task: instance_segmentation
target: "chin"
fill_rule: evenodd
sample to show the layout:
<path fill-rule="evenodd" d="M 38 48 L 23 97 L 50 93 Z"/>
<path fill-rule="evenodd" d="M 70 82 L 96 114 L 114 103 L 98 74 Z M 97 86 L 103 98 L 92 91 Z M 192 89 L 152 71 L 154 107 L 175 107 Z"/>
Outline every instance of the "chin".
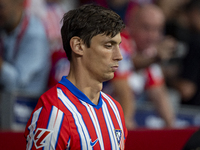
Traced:
<path fill-rule="evenodd" d="M 107 81 L 108 81 L 114 78 L 114 73 L 104 76 L 104 81 L 102 82 Z"/>

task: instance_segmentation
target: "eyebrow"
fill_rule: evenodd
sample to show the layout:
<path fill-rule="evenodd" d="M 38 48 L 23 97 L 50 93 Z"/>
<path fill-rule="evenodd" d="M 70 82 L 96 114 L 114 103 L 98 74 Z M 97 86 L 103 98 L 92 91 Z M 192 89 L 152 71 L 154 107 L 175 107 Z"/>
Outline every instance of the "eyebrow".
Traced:
<path fill-rule="evenodd" d="M 119 43 L 114 40 L 108 40 L 106 41 L 106 40 L 102 42 L 104 43 L 108 43 L 117 44 Z M 122 41 L 120 41 L 119 45 L 120 45 Z"/>

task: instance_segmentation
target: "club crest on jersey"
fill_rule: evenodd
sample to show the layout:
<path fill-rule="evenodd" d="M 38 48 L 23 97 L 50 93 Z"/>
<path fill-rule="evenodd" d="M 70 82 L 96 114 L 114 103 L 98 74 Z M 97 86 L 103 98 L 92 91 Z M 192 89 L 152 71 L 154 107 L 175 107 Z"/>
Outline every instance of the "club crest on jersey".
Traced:
<path fill-rule="evenodd" d="M 34 136 L 34 142 L 36 149 L 38 149 L 45 146 L 47 143 L 44 142 L 49 138 L 50 138 L 50 135 L 54 132 L 52 131 L 47 129 L 37 128 L 37 129 Z"/>
<path fill-rule="evenodd" d="M 120 129 L 115 129 L 115 135 L 119 146 L 120 148 L 120 143 L 122 135 L 122 130 Z"/>

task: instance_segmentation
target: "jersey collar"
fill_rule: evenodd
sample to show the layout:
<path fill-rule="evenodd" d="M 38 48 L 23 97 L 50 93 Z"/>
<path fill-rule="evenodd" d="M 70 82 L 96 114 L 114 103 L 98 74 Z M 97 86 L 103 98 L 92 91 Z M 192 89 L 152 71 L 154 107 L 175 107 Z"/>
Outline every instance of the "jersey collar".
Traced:
<path fill-rule="evenodd" d="M 59 83 L 63 85 L 67 88 L 68 88 L 69 91 L 75 95 L 78 99 L 83 101 L 91 105 L 97 109 L 101 108 L 102 104 L 102 102 L 101 91 L 100 94 L 99 101 L 97 105 L 96 105 L 93 103 L 92 102 L 86 95 L 75 86 L 66 78 L 68 76 L 63 76 L 60 82 L 59 80 Z"/>

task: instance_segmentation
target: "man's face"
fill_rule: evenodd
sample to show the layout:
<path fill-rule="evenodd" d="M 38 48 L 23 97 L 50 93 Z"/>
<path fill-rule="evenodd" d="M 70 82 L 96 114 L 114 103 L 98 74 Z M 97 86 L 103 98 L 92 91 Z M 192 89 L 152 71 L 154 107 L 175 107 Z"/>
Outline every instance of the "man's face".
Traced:
<path fill-rule="evenodd" d="M 13 23 L 15 19 L 15 13 L 16 7 L 19 8 L 16 6 L 15 5 L 16 3 L 14 1 L 10 0 L 0 0 L 0 29 L 10 28 L 8 27 L 12 26 Z"/>
<path fill-rule="evenodd" d="M 118 61 L 122 60 L 122 56 L 120 52 L 119 45 L 121 42 L 121 37 L 120 33 L 114 37 L 112 38 L 108 36 L 100 34 L 93 37 L 91 40 L 90 48 L 89 48 L 86 46 L 84 46 L 84 50 L 83 61 L 85 68 L 86 66 L 86 71 L 90 78 L 96 80 L 100 82 L 103 82 L 111 79 L 114 77 L 114 73 L 118 68 Z"/>
<path fill-rule="evenodd" d="M 160 14 L 154 11 L 145 11 L 141 13 L 141 14 L 138 18 L 134 23 L 134 24 L 131 29 L 131 33 L 136 43 L 137 47 L 139 50 L 143 50 L 155 45 L 161 37 L 162 33 L 163 26 L 164 24 L 164 17 Z"/>

